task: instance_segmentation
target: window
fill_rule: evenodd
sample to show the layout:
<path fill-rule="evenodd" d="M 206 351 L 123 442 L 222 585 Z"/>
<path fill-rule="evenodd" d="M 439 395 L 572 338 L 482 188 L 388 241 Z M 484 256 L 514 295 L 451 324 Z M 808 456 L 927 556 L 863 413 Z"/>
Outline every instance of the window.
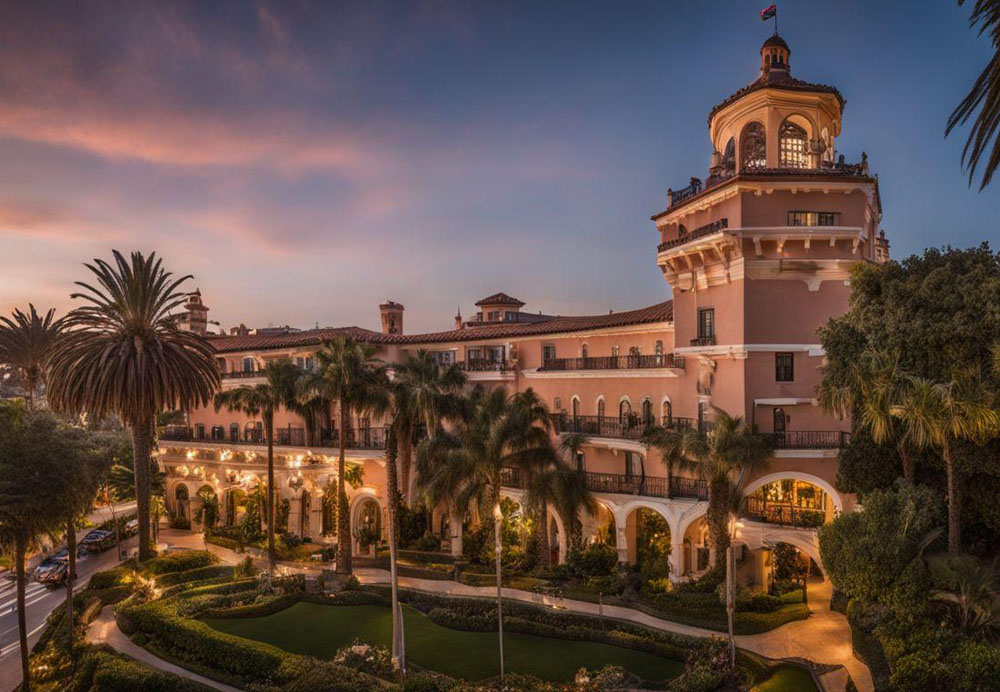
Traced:
<path fill-rule="evenodd" d="M 249 357 L 245 357 L 242 361 L 242 372 L 253 372 L 254 368 L 253 359 Z"/>
<path fill-rule="evenodd" d="M 786 429 L 786 416 L 784 410 L 781 408 L 775 408 L 773 414 L 773 429 L 775 433 L 784 434 Z"/>
<path fill-rule="evenodd" d="M 633 346 L 629 348 L 629 355 L 632 356 L 637 356 L 641 355 L 641 351 L 639 347 L 635 346 Z"/>
<path fill-rule="evenodd" d="M 735 142 L 734 138 L 730 137 L 725 147 L 722 161 L 722 165 L 724 169 L 731 172 L 735 167 Z"/>
<path fill-rule="evenodd" d="M 205 425 L 200 423 L 195 425 L 195 439 L 202 440 L 205 438 Z"/>
<path fill-rule="evenodd" d="M 663 355 L 663 344 L 662 340 L 657 340 L 655 343 L 654 351 L 657 356 Z"/>
<path fill-rule="evenodd" d="M 808 168 L 807 135 L 804 128 L 786 119 L 782 124 L 779 130 L 779 142 L 780 166 L 788 168 Z"/>
<path fill-rule="evenodd" d="M 483 357 L 483 352 L 481 348 L 468 348 L 466 354 L 468 360 L 471 361 L 481 360 Z"/>
<path fill-rule="evenodd" d="M 500 311 L 490 311 L 487 315 L 487 321 L 500 321 Z"/>
<path fill-rule="evenodd" d="M 445 366 L 454 364 L 455 360 L 455 351 L 436 351 L 431 353 L 432 360 L 439 366 Z"/>
<path fill-rule="evenodd" d="M 515 311 L 506 311 L 504 315 L 504 321 L 518 321 L 518 313 Z"/>
<path fill-rule="evenodd" d="M 555 397 L 553 401 L 553 407 L 556 411 L 560 411 L 562 408 L 562 404 L 561 397 Z"/>
<path fill-rule="evenodd" d="M 571 404 L 572 408 L 572 415 L 575 420 L 580 414 L 580 400 L 574 397 Z"/>
<path fill-rule="evenodd" d="M 603 398 L 598 401 L 597 410 L 597 415 L 599 419 L 603 419 L 605 416 L 605 402 Z"/>
<path fill-rule="evenodd" d="M 582 472 L 585 470 L 585 456 L 583 451 L 577 451 L 575 455 L 576 463 L 576 467 L 577 471 Z"/>
<path fill-rule="evenodd" d="M 644 477 L 644 467 L 642 455 L 630 451 L 625 453 L 625 475 L 630 478 L 637 476 Z"/>
<path fill-rule="evenodd" d="M 794 381 L 794 354 L 790 352 L 780 352 L 775 354 L 776 377 L 776 381 L 781 382 L 790 382 Z"/>
<path fill-rule="evenodd" d="M 500 362 L 504 360 L 504 350 L 502 346 L 496 347 L 489 347 L 487 350 L 487 357 L 489 361 L 496 362 Z"/>
<path fill-rule="evenodd" d="M 669 401 L 663 401 L 661 409 L 661 425 L 668 426 L 672 423 L 672 403 Z"/>
<path fill-rule="evenodd" d="M 760 123 L 755 121 L 747 124 L 744 128 L 740 140 L 740 152 L 741 170 L 747 170 L 765 168 L 767 164 L 766 157 L 766 137 L 764 126 Z"/>
<path fill-rule="evenodd" d="M 581 357 L 585 359 L 589 357 L 589 349 L 587 344 L 583 344 L 581 348 Z"/>
<path fill-rule="evenodd" d="M 230 426 L 229 438 L 231 443 L 235 443 L 239 441 L 239 435 L 240 429 L 238 423 L 232 423 Z"/>
<path fill-rule="evenodd" d="M 631 418 L 631 406 L 629 401 L 627 399 L 620 401 L 619 410 L 619 421 L 621 425 L 628 426 Z"/>
<path fill-rule="evenodd" d="M 542 358 L 543 362 L 554 360 L 556 357 L 556 350 L 555 345 L 551 344 L 547 344 L 542 346 Z"/>
<path fill-rule="evenodd" d="M 611 347 L 611 353 L 613 357 L 618 357 L 620 353 L 620 347 L 616 345 Z"/>
<path fill-rule="evenodd" d="M 214 440 L 224 440 L 224 430 L 222 426 L 217 425 L 212 427 L 211 432 L 211 438 Z"/>
<path fill-rule="evenodd" d="M 840 212 L 793 211 L 788 212 L 788 226 L 836 226 L 840 225 Z"/>
<path fill-rule="evenodd" d="M 655 423 L 654 419 L 652 403 L 650 399 L 646 399 L 642 401 L 641 409 L 642 413 L 642 421 L 645 426 L 651 426 Z"/>
<path fill-rule="evenodd" d="M 704 430 L 707 419 L 707 413 L 708 403 L 704 401 L 700 401 L 698 407 L 698 424 L 699 430 Z"/>
<path fill-rule="evenodd" d="M 714 308 L 704 308 L 698 310 L 698 337 L 703 339 L 710 338 L 714 338 L 715 334 L 714 325 Z"/>

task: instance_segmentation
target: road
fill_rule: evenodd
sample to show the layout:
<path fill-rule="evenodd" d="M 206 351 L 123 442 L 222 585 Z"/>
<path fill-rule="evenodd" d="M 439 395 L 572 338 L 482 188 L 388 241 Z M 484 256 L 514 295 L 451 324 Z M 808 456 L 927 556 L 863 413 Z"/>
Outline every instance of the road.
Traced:
<path fill-rule="evenodd" d="M 16 605 L 16 589 L 12 573 L 4 572 L 0 574 L 0 691 L 6 692 L 16 687 L 21 681 Z M 64 602 L 66 595 L 65 588 L 50 589 L 30 581 L 26 587 L 26 612 L 30 646 L 37 640 L 48 616 L 56 607 Z M 113 568 L 118 562 L 114 547 L 97 555 L 81 556 L 77 562 L 77 589 L 82 588 L 93 573 Z M 100 508 L 87 517 L 94 525 L 110 518 L 110 512 L 105 508 Z M 131 513 L 135 507 L 135 502 L 116 506 L 116 513 Z M 123 543 L 124 548 L 134 548 L 137 540 L 134 536 Z M 29 562 L 30 568 L 37 564 L 41 558 L 37 557 Z M 89 529 L 78 533 L 78 539 L 86 535 Z"/>

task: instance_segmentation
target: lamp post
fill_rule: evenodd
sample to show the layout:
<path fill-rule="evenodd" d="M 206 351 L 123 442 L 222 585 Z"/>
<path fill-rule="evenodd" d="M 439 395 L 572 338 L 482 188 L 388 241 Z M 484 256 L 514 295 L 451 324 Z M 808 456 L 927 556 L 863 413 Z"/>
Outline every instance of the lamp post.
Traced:
<path fill-rule="evenodd" d="M 735 542 L 743 525 L 734 518 L 730 523 L 730 544 L 727 549 L 726 562 L 726 602 L 730 665 L 731 673 L 735 675 L 736 669 L 736 651 L 734 633 L 735 589 L 735 580 L 734 576 L 735 566 Z"/>
<path fill-rule="evenodd" d="M 502 548 L 502 511 L 499 502 L 494 506 L 495 549 L 496 557 L 496 577 L 498 617 L 499 652 L 500 670 L 500 681 L 502 686 L 504 678 L 503 621 L 502 596 L 501 568 Z"/>

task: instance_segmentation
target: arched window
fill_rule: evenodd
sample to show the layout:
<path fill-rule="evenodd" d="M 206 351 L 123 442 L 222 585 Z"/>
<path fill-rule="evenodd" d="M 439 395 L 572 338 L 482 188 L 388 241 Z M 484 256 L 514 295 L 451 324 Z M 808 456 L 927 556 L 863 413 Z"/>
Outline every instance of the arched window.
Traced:
<path fill-rule="evenodd" d="M 779 130 L 780 166 L 791 168 L 808 168 L 807 137 L 806 130 L 789 120 L 785 120 Z"/>
<path fill-rule="evenodd" d="M 661 406 L 661 425 L 668 428 L 672 422 L 672 405 L 669 400 L 663 402 Z"/>
<path fill-rule="evenodd" d="M 630 403 L 627 399 L 623 399 L 620 403 L 619 408 L 619 422 L 624 426 L 628 425 L 631 414 L 631 407 Z"/>
<path fill-rule="evenodd" d="M 585 359 L 589 357 L 589 349 L 587 344 L 583 344 L 581 347 L 581 356 L 584 360 Z"/>
<path fill-rule="evenodd" d="M 650 426 L 654 424 L 654 420 L 653 409 L 651 400 L 647 398 L 643 400 L 641 405 L 642 417 L 642 421 L 645 426 Z"/>
<path fill-rule="evenodd" d="M 597 415 L 599 419 L 603 419 L 605 416 L 605 400 L 602 398 L 598 400 L 597 407 Z"/>
<path fill-rule="evenodd" d="M 554 410 L 558 412 L 562 409 L 562 404 L 561 397 L 555 397 L 553 401 L 553 406 Z"/>
<path fill-rule="evenodd" d="M 231 423 L 229 435 L 231 443 L 235 443 L 239 441 L 239 435 L 240 429 L 239 424 L 235 423 Z"/>
<path fill-rule="evenodd" d="M 730 137 L 725 147 L 723 155 L 722 166 L 727 170 L 732 172 L 735 168 L 735 138 Z"/>
<path fill-rule="evenodd" d="M 766 157 L 766 136 L 764 126 L 759 122 L 749 122 L 744 128 L 740 140 L 740 154 L 741 170 L 748 170 L 765 168 L 767 164 Z"/>
<path fill-rule="evenodd" d="M 580 400 L 574 396 L 571 403 L 572 409 L 572 415 L 574 419 L 578 418 L 580 411 Z"/>
<path fill-rule="evenodd" d="M 663 355 L 663 340 L 656 340 L 654 347 L 654 353 L 658 356 Z"/>
<path fill-rule="evenodd" d="M 786 416 L 784 410 L 781 408 L 775 408 L 773 412 L 773 429 L 776 434 L 784 434 L 786 429 Z"/>
<path fill-rule="evenodd" d="M 686 236 L 688 232 L 686 228 L 683 224 L 679 224 L 678 227 L 678 238 L 682 238 Z"/>

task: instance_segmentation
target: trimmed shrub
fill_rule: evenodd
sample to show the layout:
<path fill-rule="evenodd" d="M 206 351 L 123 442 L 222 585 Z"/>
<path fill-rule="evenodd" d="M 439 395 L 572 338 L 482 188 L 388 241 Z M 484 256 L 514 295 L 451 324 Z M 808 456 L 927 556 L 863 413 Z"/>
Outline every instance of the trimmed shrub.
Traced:
<path fill-rule="evenodd" d="M 181 572 L 218 563 L 218 558 L 206 551 L 185 551 L 170 552 L 150 560 L 142 564 L 142 572 L 151 575 L 157 575 L 172 572 Z"/>
<path fill-rule="evenodd" d="M 165 573 L 155 578 L 157 585 L 164 587 L 215 579 L 233 579 L 235 568 L 231 565 L 224 565 L 214 564 L 183 571 Z"/>
<path fill-rule="evenodd" d="M 118 567 L 113 569 L 100 572 L 91 575 L 88 585 L 88 589 L 93 590 L 100 590 L 118 586 L 128 583 L 134 574 L 133 570 L 123 567 Z"/>

